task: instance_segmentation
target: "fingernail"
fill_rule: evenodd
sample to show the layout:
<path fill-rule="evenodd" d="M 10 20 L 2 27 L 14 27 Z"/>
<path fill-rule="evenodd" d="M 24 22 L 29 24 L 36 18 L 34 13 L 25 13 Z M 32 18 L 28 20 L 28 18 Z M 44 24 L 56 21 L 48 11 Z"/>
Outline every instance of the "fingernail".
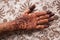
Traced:
<path fill-rule="evenodd" d="M 52 12 L 48 10 L 47 13 L 47 14 L 51 14 Z"/>
<path fill-rule="evenodd" d="M 50 17 L 55 15 L 50 11 L 48 9 L 47 14 L 51 15 L 50 16 Z"/>
<path fill-rule="evenodd" d="M 44 28 L 50 27 L 48 26 L 50 25 L 45 25 L 45 27 Z"/>
<path fill-rule="evenodd" d="M 54 20 L 54 18 L 49 18 L 48 21 L 50 22 Z"/>
<path fill-rule="evenodd" d="M 35 5 L 33 5 L 28 9 L 33 10 L 35 7 Z"/>
<path fill-rule="evenodd" d="M 30 9 L 30 13 L 34 10 L 36 6 L 34 5 L 36 4 L 32 5 L 29 9 Z"/>
<path fill-rule="evenodd" d="M 51 12 L 50 17 L 55 15 L 52 13 Z"/>

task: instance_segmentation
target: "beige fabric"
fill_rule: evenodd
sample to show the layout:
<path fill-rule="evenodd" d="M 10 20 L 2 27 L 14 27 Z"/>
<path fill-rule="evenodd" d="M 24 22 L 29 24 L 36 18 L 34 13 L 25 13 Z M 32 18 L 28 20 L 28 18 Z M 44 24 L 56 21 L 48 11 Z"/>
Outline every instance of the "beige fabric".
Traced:
<path fill-rule="evenodd" d="M 0 40 L 60 40 L 60 0 L 0 0 L 0 23 L 6 22 L 10 21 L 15 20 L 16 17 L 22 15 L 20 14 L 24 14 L 22 13 L 26 10 L 25 9 L 29 7 L 33 4 L 37 5 L 36 6 L 35 11 L 48 10 L 52 11 L 56 16 L 57 14 L 56 18 L 58 15 L 58 19 L 53 21 L 54 22 L 49 23 L 52 25 L 48 26 L 50 27 L 43 30 L 41 30 L 37 31 L 39 30 L 31 31 L 18 31 L 12 32 L 4 33 L 4 35 L 0 36 Z M 32 4 L 31 5 L 31 3 L 32 3 Z"/>

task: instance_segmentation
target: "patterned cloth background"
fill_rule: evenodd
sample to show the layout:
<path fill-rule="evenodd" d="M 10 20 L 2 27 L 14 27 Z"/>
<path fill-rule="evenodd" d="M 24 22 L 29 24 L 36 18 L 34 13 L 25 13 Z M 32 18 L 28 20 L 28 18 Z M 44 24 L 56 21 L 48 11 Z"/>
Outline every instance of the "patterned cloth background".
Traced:
<path fill-rule="evenodd" d="M 15 18 L 19 16 L 24 12 L 27 7 L 29 7 L 34 4 L 36 5 L 36 7 L 34 11 L 48 10 L 52 11 L 56 16 L 57 14 L 56 19 L 58 16 L 58 19 L 53 21 L 53 23 L 52 21 L 50 26 L 48 26 L 50 27 L 43 30 L 39 30 L 29 31 L 24 31 L 22 30 L 13 32 L 9 32 L 5 33 L 7 32 L 3 33 L 3 35 L 0 35 L 0 40 L 60 40 L 60 0 L 0 0 L 0 23 L 7 22 L 14 20 L 15 20 Z"/>

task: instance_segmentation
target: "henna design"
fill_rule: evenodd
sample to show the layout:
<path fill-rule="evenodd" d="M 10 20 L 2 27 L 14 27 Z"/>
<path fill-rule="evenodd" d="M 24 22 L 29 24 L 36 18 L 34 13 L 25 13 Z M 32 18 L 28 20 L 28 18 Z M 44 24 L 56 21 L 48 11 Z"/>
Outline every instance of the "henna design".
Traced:
<path fill-rule="evenodd" d="M 51 13 L 53 12 L 47 11 L 35 12 L 33 12 L 33 11 L 35 7 L 35 5 L 31 6 L 29 10 L 27 9 L 26 13 L 25 11 L 23 15 L 19 17 L 15 20 L 10 22 L 7 22 L 0 24 L 0 31 L 10 31 L 17 30 L 21 29 L 26 30 L 39 29 L 41 29 L 49 27 L 48 23 L 49 25 L 49 21 L 50 22 L 54 20 L 54 14 Z"/>
<path fill-rule="evenodd" d="M 34 5 L 30 7 L 30 10 L 28 12 L 25 12 L 25 13 L 28 13 L 28 14 L 24 14 L 24 15 L 22 15 L 22 17 L 19 18 L 17 18 L 16 22 L 20 29 L 27 29 L 30 30 L 30 29 L 39 29 L 39 28 L 45 28 L 49 26 L 47 25 L 49 22 L 54 20 L 54 18 L 52 18 L 51 16 L 54 16 L 54 14 L 52 14 L 52 12 L 48 11 L 47 12 L 41 12 L 41 13 L 40 12 L 37 12 L 35 14 L 33 13 L 29 15 L 29 13 L 31 13 L 34 9 L 35 8 L 35 5 Z M 40 20 L 39 22 L 38 20 Z M 37 25 L 39 25 L 38 27 Z M 39 17 L 39 16 L 41 16 Z M 46 24 L 46 23 L 48 23 Z M 50 17 L 51 17 L 51 18 Z M 37 27 L 36 26 L 37 26 Z"/>
<path fill-rule="evenodd" d="M 0 17 L 1 19 L 5 16 L 2 8 L 0 8 Z"/>

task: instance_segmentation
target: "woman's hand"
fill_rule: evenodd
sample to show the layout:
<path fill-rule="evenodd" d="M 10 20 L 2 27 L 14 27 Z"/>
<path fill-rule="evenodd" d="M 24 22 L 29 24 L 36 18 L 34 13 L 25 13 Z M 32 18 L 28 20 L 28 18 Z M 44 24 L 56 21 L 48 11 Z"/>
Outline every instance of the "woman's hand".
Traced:
<path fill-rule="evenodd" d="M 49 25 L 48 25 L 50 21 L 53 21 L 54 20 L 54 16 L 53 18 L 54 14 L 51 13 L 53 12 L 47 11 L 35 12 L 29 13 L 29 9 L 27 10 L 26 10 L 22 16 L 22 17 L 17 18 L 17 24 L 19 28 L 20 29 L 24 29 L 28 30 L 35 29 L 41 29 L 49 27 Z"/>

